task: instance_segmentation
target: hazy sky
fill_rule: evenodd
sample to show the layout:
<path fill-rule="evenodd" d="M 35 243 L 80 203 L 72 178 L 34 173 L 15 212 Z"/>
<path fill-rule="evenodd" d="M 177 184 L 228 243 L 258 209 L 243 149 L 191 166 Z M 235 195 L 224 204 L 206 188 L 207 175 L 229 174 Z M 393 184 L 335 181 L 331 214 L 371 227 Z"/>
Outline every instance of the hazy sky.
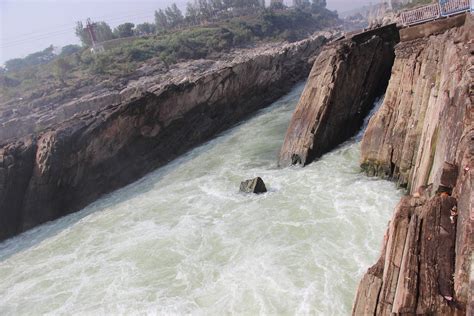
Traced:
<path fill-rule="evenodd" d="M 173 2 L 177 3 L 180 8 L 184 9 L 187 0 L 123 0 L 119 1 L 111 0 L 0 0 L 0 65 L 10 58 L 23 57 L 30 53 L 43 49 L 52 44 L 56 46 L 63 46 L 67 44 L 80 44 L 74 33 L 75 22 L 80 20 L 84 22 L 88 16 L 96 21 L 105 21 L 113 27 L 125 22 L 141 23 L 146 21 L 153 22 L 154 10 L 165 7 Z M 328 8 L 332 10 L 343 12 L 368 3 L 378 1 L 362 0 L 327 0 Z M 285 2 L 291 3 L 291 0 L 285 0 Z"/>

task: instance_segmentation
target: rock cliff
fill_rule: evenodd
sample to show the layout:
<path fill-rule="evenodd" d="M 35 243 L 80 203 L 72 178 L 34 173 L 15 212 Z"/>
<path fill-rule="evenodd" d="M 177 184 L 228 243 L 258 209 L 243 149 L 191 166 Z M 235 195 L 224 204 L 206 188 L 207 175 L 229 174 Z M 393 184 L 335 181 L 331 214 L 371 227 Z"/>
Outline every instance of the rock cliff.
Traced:
<path fill-rule="evenodd" d="M 280 154 L 279 161 L 279 166 L 286 166 L 292 164 L 300 164 L 305 165 L 332 149 L 352 136 L 359 130 L 365 117 L 370 110 L 376 97 L 385 90 L 389 78 L 394 56 L 394 46 L 398 40 L 398 31 L 394 24 L 367 32 L 353 35 L 329 45 L 322 51 L 315 61 L 301 98 L 292 117 Z"/>
<path fill-rule="evenodd" d="M 152 88 L 156 90 L 159 86 L 163 87 L 172 83 L 177 84 L 182 81 L 191 80 L 217 70 L 234 66 L 260 55 L 270 55 L 277 54 L 286 43 L 280 42 L 271 42 L 269 43 L 262 43 L 250 48 L 237 48 L 227 52 L 223 52 L 211 58 L 184 61 L 168 66 L 157 57 L 144 61 L 140 67 L 129 73 L 112 75 L 97 75 L 84 80 L 72 79 L 66 84 L 59 85 L 48 82 L 40 88 L 34 89 L 23 94 L 21 98 L 8 99 L 0 94 L 0 144 L 9 139 L 22 137 L 45 129 L 77 115 L 92 111 L 96 111 L 107 105 L 127 102 L 137 89 L 144 91 Z M 331 33 L 323 31 L 315 34 L 329 37 Z M 308 39 L 299 44 L 301 44 L 312 40 Z"/>
<path fill-rule="evenodd" d="M 416 314 L 433 315 L 472 315 L 473 309 L 469 278 L 473 243 L 472 237 L 473 199 L 472 195 L 474 142 L 473 109 L 474 56 L 473 39 L 474 29 L 472 17 L 468 15 L 462 26 L 450 28 L 441 33 L 400 43 L 395 50 L 396 56 L 391 77 L 382 106 L 370 121 L 362 141 L 361 150 L 362 167 L 368 174 L 394 179 L 402 186 L 407 187 L 410 194 L 399 203 L 387 230 L 381 255 L 377 263 L 367 271 L 360 283 L 353 308 L 353 315 L 412 315 Z"/>
<path fill-rule="evenodd" d="M 0 240 L 11 236 L 44 222 L 77 210 L 104 194 L 129 183 L 153 169 L 162 165 L 234 124 L 256 110 L 267 105 L 288 91 L 294 83 L 305 78 L 310 69 L 310 63 L 325 41 L 325 37 L 316 37 L 273 49 L 197 75 L 183 78 L 180 82 L 154 84 L 151 80 L 128 88 L 126 101 L 111 104 L 96 112 L 90 112 L 61 123 L 35 135 L 7 142 L 0 146 Z"/>

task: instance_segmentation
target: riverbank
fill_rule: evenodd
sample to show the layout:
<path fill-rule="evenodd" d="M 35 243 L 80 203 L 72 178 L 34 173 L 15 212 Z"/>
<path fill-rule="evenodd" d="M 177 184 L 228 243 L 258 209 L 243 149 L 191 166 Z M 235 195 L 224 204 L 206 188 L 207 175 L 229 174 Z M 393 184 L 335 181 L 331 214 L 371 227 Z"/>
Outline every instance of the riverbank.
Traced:
<path fill-rule="evenodd" d="M 6 238 L 45 222 L 80 209 L 104 194 L 132 182 L 152 170 L 167 163 L 187 151 L 240 121 L 257 110 L 266 106 L 289 91 L 294 84 L 307 76 L 314 58 L 327 40 L 324 36 L 316 36 L 299 42 L 248 53 L 207 72 L 203 71 L 166 81 L 153 82 L 153 78 L 143 78 L 121 93 L 127 97 L 119 103 L 112 102 L 95 112 L 90 111 L 31 136 L 5 143 L 0 149 L 0 214 L 5 220 L 0 223 L 0 239 Z"/>
<path fill-rule="evenodd" d="M 376 314 L 387 315 L 392 313 L 453 315 L 472 314 L 472 281 L 471 276 L 472 244 L 472 207 L 473 151 L 474 145 L 472 112 L 474 99 L 472 91 L 474 55 L 472 44 L 474 40 L 474 18 L 469 14 L 452 18 L 457 23 L 449 24 L 450 20 L 434 21 L 406 31 L 419 36 L 405 40 L 396 47 L 396 57 L 383 105 L 370 122 L 362 141 L 361 164 L 368 174 L 393 179 L 401 186 L 407 188 L 409 195 L 401 200 L 394 213 L 383 242 L 383 250 L 377 263 L 369 269 L 360 284 L 353 310 L 354 315 Z M 428 37 L 420 30 L 434 33 Z M 439 28 L 440 23 L 445 25 L 444 29 Z"/>

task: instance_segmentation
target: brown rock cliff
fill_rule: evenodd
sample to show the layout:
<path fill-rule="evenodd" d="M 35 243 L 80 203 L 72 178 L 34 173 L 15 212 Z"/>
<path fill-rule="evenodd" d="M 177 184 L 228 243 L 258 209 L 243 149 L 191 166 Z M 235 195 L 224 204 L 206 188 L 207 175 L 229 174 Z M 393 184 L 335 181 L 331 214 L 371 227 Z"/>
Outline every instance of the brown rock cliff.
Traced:
<path fill-rule="evenodd" d="M 357 34 L 329 45 L 324 49 L 315 61 L 303 93 L 293 115 L 280 153 L 279 162 L 280 167 L 292 164 L 300 164 L 305 165 L 332 149 L 352 136 L 361 128 L 364 118 L 370 110 L 376 97 L 384 91 L 389 78 L 394 56 L 393 48 L 398 39 L 398 31 L 394 24 L 367 32 Z"/>
<path fill-rule="evenodd" d="M 285 46 L 226 67 L 205 73 L 199 76 L 163 86 L 151 86 L 144 92 L 138 86 L 129 101 L 110 105 L 96 112 L 92 112 L 59 124 L 41 133 L 19 140 L 8 142 L 0 147 L 0 241 L 37 225 L 80 209 L 103 194 L 125 185 L 162 165 L 234 124 L 248 115 L 265 106 L 284 94 L 298 81 L 304 79 L 310 69 L 309 59 L 315 56 L 325 41 L 323 36 Z"/>
<path fill-rule="evenodd" d="M 472 17 L 468 16 L 463 26 L 450 28 L 443 33 L 400 43 L 396 48 L 396 57 L 383 105 L 370 121 L 362 141 L 362 166 L 369 175 L 376 175 L 397 180 L 400 185 L 408 187 L 410 195 L 402 199 L 395 212 L 387 230 L 382 253 L 377 263 L 369 269 L 360 282 L 353 308 L 353 315 L 472 315 L 472 296 L 469 279 L 473 242 L 472 238 L 473 198 L 472 192 L 474 143 L 473 114 L 474 51 L 472 47 L 474 31 Z"/>

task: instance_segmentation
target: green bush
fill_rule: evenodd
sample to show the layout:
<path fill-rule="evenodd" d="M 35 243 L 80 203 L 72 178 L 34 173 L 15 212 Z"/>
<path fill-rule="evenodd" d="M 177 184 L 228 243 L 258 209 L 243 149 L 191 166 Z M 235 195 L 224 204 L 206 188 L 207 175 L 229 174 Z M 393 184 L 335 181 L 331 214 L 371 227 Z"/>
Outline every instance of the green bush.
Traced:
<path fill-rule="evenodd" d="M 89 66 L 89 70 L 90 70 L 92 74 L 104 74 L 107 72 L 107 68 L 110 63 L 110 57 L 106 54 L 98 54 L 94 56 L 93 61 Z"/>

